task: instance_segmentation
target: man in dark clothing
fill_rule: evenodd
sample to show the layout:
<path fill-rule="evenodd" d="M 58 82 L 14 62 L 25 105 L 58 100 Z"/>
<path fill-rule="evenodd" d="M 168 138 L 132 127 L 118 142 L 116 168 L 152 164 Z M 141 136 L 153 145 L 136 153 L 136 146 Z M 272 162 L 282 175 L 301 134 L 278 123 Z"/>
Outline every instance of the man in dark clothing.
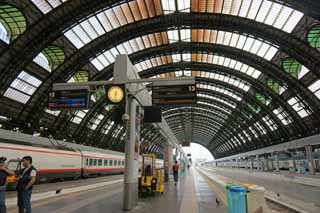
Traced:
<path fill-rule="evenodd" d="M 37 171 L 36 170 L 32 165 L 32 159 L 30 156 L 26 156 L 22 158 L 22 163 L 24 168 L 19 172 L 19 180 L 17 185 L 18 199 L 18 203 L 19 213 L 30 213 L 32 212 L 31 207 L 31 197 L 33 185 L 35 184 Z"/>
<path fill-rule="evenodd" d="M 6 213 L 5 198 L 6 182 L 7 176 L 15 175 L 14 174 L 14 172 L 6 168 L 5 165 L 6 158 L 4 157 L 0 157 L 0 213 Z"/>
<path fill-rule="evenodd" d="M 175 161 L 175 163 L 172 168 L 173 170 L 173 172 L 175 184 L 176 185 L 178 181 L 178 177 L 179 165 L 177 161 Z"/>

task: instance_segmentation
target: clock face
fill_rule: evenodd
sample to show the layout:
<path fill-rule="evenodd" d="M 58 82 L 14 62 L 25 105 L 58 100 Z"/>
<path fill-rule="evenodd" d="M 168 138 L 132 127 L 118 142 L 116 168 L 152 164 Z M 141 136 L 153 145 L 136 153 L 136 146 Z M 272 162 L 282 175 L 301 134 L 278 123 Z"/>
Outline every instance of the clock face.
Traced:
<path fill-rule="evenodd" d="M 122 101 L 124 97 L 124 92 L 121 87 L 117 86 L 113 86 L 109 88 L 107 95 L 110 101 L 115 102 L 113 103 L 118 103 Z"/>

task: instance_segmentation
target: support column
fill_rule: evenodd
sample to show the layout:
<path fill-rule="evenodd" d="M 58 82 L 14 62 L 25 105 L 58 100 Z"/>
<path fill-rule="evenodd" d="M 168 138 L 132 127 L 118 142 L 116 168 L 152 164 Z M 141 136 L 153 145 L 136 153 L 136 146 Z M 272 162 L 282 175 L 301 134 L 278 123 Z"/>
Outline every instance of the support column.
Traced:
<path fill-rule="evenodd" d="M 257 169 L 258 172 L 260 169 L 260 162 L 259 155 L 256 155 Z"/>
<path fill-rule="evenodd" d="M 126 111 L 129 115 L 129 119 L 126 125 L 126 134 L 127 140 L 126 138 L 125 153 L 125 162 L 126 160 L 125 166 L 124 185 L 123 210 L 131 210 L 136 207 L 138 200 L 138 180 L 139 170 L 138 168 L 139 164 L 140 126 L 140 108 L 136 100 L 132 98 L 130 98 L 127 103 L 127 107 Z"/>
<path fill-rule="evenodd" d="M 308 164 L 309 173 L 310 175 L 314 175 L 315 174 L 315 170 L 313 162 L 312 151 L 312 147 L 311 145 L 307 145 L 305 146 L 306 152 L 306 156 Z"/>
<path fill-rule="evenodd" d="M 275 164 L 275 170 L 278 172 L 280 172 L 279 163 L 279 154 L 277 151 L 274 156 Z"/>
<path fill-rule="evenodd" d="M 171 171 L 173 158 L 172 153 L 172 146 L 168 144 L 167 144 L 164 149 L 164 178 L 165 182 L 169 182 L 169 178 L 171 173 L 173 172 Z"/>

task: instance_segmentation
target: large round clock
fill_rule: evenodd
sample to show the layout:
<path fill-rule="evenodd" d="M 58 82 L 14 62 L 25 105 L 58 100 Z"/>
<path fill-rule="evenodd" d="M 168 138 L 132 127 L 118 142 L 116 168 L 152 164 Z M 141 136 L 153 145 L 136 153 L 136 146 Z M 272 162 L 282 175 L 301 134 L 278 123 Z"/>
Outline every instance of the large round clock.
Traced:
<path fill-rule="evenodd" d="M 118 103 L 122 101 L 124 97 L 124 92 L 122 88 L 118 86 L 111 86 L 108 90 L 107 95 L 109 100 L 114 103 Z"/>

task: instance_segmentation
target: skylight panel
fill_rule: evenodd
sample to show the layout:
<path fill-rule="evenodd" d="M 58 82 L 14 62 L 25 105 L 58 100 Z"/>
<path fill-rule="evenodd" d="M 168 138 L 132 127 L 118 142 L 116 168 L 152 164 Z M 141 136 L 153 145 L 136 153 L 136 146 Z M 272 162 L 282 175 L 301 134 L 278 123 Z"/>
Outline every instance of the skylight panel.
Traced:
<path fill-rule="evenodd" d="M 191 40 L 191 29 L 181 29 L 180 32 L 181 37 L 181 41 L 190 42 Z"/>
<path fill-rule="evenodd" d="M 86 33 L 90 38 L 90 40 L 93 40 L 98 37 L 98 34 L 88 20 L 86 20 L 82 22 L 81 25 L 84 30 Z"/>
<path fill-rule="evenodd" d="M 243 50 L 250 52 L 251 52 L 251 48 L 255 40 L 256 39 L 250 38 L 252 37 L 247 37 L 247 39 L 243 48 Z"/>
<path fill-rule="evenodd" d="M 278 15 L 278 16 L 275 21 L 273 25 L 275 27 L 279 29 L 283 29 L 283 28 L 286 23 L 286 19 L 287 21 L 288 17 L 290 17 L 293 12 L 293 9 L 288 7 L 282 7 L 282 9 Z"/>
<path fill-rule="evenodd" d="M 108 9 L 110 10 L 106 10 L 105 13 L 107 17 L 110 22 L 111 25 L 113 29 L 117 28 L 121 26 L 119 21 L 115 14 L 116 13 L 112 10 L 114 9 Z"/>
<path fill-rule="evenodd" d="M 190 0 L 177 0 L 178 7 L 178 11 L 181 12 L 190 12 L 190 4 L 191 6 Z M 171 0 L 167 0 L 169 1 Z"/>
<path fill-rule="evenodd" d="M 296 26 L 302 18 L 303 17 L 303 13 L 302 13 L 298 11 L 294 10 L 291 16 L 290 16 L 282 30 L 287 32 L 290 33 L 291 33 Z"/>
<path fill-rule="evenodd" d="M 104 65 L 100 62 L 98 58 L 95 58 L 90 61 L 97 69 L 97 70 L 101 71 L 104 67 Z"/>
<path fill-rule="evenodd" d="M 256 18 L 255 20 L 260 22 L 264 22 L 265 21 L 268 14 L 269 14 L 273 3 L 269 1 L 264 0 L 260 8 Z"/>
<path fill-rule="evenodd" d="M 178 30 L 172 30 L 168 31 L 169 44 L 170 43 L 178 42 L 179 40 L 179 34 Z"/>
<path fill-rule="evenodd" d="M 101 54 L 97 57 L 98 59 L 103 65 L 105 67 L 109 65 L 110 65 L 110 63 L 106 57 L 104 53 L 102 54 Z"/>
<path fill-rule="evenodd" d="M 99 13 L 98 12 L 97 17 L 98 19 L 102 25 L 105 31 L 108 32 L 114 29 L 113 28 L 113 27 L 108 18 L 106 14 L 106 11 L 103 11 Z"/>
<path fill-rule="evenodd" d="M 77 35 L 73 30 L 73 29 L 70 30 L 64 33 L 64 37 L 65 35 L 71 43 L 78 49 L 82 48 L 81 47 L 85 45 L 85 44 Z"/>
<path fill-rule="evenodd" d="M 52 115 L 57 116 L 59 115 L 61 111 L 57 110 L 53 111 L 48 109 L 45 109 L 45 113 L 46 112 Z"/>
<path fill-rule="evenodd" d="M 92 40 L 87 33 L 88 32 L 85 32 L 82 26 L 81 27 L 81 23 L 80 25 L 76 25 L 73 29 L 72 27 L 74 33 L 78 36 L 83 43 L 86 44 L 90 42 Z"/>
<path fill-rule="evenodd" d="M 102 25 L 101 25 L 96 17 L 97 16 L 93 16 L 90 18 L 89 19 L 88 24 L 89 22 L 97 34 L 99 36 L 104 34 L 107 32 L 103 29 Z"/>
<path fill-rule="evenodd" d="M 163 11 L 164 9 L 164 14 L 172 13 L 176 11 L 175 5 L 175 1 L 171 0 L 161 0 Z"/>
<path fill-rule="evenodd" d="M 42 82 L 38 79 L 31 75 L 26 72 L 22 71 L 18 76 L 11 84 L 4 94 L 4 96 L 16 101 L 20 102 L 25 104 L 30 98 Z"/>
<path fill-rule="evenodd" d="M 33 62 L 37 63 L 40 66 L 46 70 L 50 72 L 51 72 L 51 68 L 49 62 L 46 57 L 45 57 L 43 53 L 40 52 L 33 60 Z"/>
<path fill-rule="evenodd" d="M 273 25 L 276 19 L 277 18 L 278 18 L 280 12 L 283 7 L 283 5 L 275 3 L 273 3 L 270 9 L 270 11 L 266 18 L 265 23 L 269 25 Z"/>
<path fill-rule="evenodd" d="M 302 66 L 300 72 L 298 74 L 298 79 L 300 79 L 304 77 L 307 73 L 309 73 L 310 70 L 303 65 Z"/>
<path fill-rule="evenodd" d="M 43 0 L 31 0 L 36 6 L 37 7 L 38 7 L 41 12 L 45 14 L 51 11 L 53 8 L 47 1 Z"/>
<path fill-rule="evenodd" d="M 273 57 L 274 57 L 278 50 L 278 49 L 272 46 L 271 45 L 268 51 L 267 51 L 264 57 L 266 59 L 270 61 L 271 61 Z"/>
<path fill-rule="evenodd" d="M 292 107 L 299 115 L 302 118 L 306 117 L 307 115 L 308 117 L 308 114 L 306 110 L 305 110 L 303 105 L 299 100 L 297 97 L 293 97 L 287 101 Z"/>
<path fill-rule="evenodd" d="M 240 2 L 242 3 L 240 8 L 239 11 L 238 15 L 241 17 L 247 17 L 249 9 L 251 5 L 251 1 L 244 1 Z M 253 1 L 253 5 L 254 3 L 255 2 L 257 1 Z"/>

